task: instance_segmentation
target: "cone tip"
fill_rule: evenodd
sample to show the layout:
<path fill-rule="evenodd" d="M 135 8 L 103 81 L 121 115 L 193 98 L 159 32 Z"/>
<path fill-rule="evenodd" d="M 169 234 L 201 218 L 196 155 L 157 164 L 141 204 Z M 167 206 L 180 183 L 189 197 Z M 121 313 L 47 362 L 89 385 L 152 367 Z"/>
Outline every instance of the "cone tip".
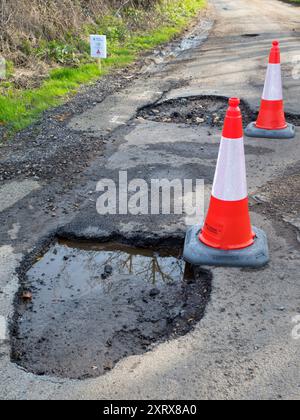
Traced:
<path fill-rule="evenodd" d="M 236 108 L 237 107 L 240 105 L 240 99 L 238 98 L 230 98 L 229 101 L 229 106 Z"/>
<path fill-rule="evenodd" d="M 279 45 L 279 41 L 275 40 L 272 42 L 272 43 L 274 47 L 278 47 Z"/>

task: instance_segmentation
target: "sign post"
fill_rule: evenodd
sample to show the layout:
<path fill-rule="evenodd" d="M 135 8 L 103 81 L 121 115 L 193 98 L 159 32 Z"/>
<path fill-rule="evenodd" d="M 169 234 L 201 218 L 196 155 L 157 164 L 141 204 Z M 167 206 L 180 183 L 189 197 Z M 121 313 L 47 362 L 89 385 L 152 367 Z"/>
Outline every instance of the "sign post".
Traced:
<path fill-rule="evenodd" d="M 91 35 L 90 38 L 91 52 L 91 56 L 92 58 L 96 58 L 98 63 L 99 71 L 100 73 L 102 70 L 102 64 L 101 59 L 106 59 L 107 57 L 107 39 L 105 35 Z"/>

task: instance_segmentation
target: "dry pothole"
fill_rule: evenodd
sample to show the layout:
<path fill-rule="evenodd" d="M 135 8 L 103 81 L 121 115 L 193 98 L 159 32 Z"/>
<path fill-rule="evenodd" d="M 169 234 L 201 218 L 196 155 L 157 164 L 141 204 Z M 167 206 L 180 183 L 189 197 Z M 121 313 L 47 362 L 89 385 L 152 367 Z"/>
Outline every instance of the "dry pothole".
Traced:
<path fill-rule="evenodd" d="M 12 337 L 12 360 L 27 370 L 39 375 L 53 375 L 58 377 L 80 379 L 99 376 L 113 368 L 118 361 L 125 357 L 144 353 L 160 342 L 187 334 L 203 316 L 211 292 L 211 277 L 210 272 L 186 265 L 180 256 L 180 249 L 163 246 L 156 250 L 137 248 L 114 243 L 104 244 L 63 242 L 59 241 L 52 246 L 27 272 L 16 302 L 15 321 L 11 331 Z M 31 297 L 25 299 L 24 291 Z"/>
<path fill-rule="evenodd" d="M 159 122 L 196 125 L 203 125 L 220 128 L 223 126 L 225 114 L 228 108 L 228 98 L 216 96 L 202 96 L 200 97 L 193 97 L 173 99 L 154 105 L 146 106 L 139 111 L 138 116 L 148 120 Z M 256 116 L 244 102 L 242 102 L 241 107 L 243 114 L 244 124 L 246 125 L 251 122 L 254 121 Z"/>

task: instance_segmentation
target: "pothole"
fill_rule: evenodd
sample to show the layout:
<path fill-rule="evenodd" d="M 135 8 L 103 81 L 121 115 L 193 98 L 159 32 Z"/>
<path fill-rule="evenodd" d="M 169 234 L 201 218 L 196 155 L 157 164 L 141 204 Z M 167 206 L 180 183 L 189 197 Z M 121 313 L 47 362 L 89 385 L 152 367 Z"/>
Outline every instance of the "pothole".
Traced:
<path fill-rule="evenodd" d="M 249 33 L 241 35 L 242 37 L 249 38 L 253 38 L 261 36 L 259 35 L 261 34 L 252 33 Z"/>
<path fill-rule="evenodd" d="M 228 98 L 217 96 L 196 96 L 198 97 L 179 98 L 170 100 L 160 103 L 144 107 L 138 112 L 137 116 L 151 121 L 167 123 L 201 126 L 201 125 L 211 127 L 222 128 L 226 112 L 228 108 Z M 246 127 L 251 122 L 256 121 L 257 113 L 253 112 L 247 104 L 242 99 L 240 107 L 242 111 L 244 127 Z M 288 122 L 298 126 L 300 125 L 300 115 L 288 113 L 286 113 L 286 118 Z"/>
<path fill-rule="evenodd" d="M 186 265 L 181 257 L 179 248 L 162 245 L 159 249 L 139 248 L 113 243 L 101 244 L 58 241 L 52 245 L 44 255 L 36 261 L 25 274 L 19 294 L 16 300 L 15 321 L 11 330 L 12 340 L 12 360 L 34 374 L 76 379 L 81 379 L 99 376 L 110 370 L 122 359 L 128 356 L 141 354 L 148 351 L 161 342 L 187 334 L 203 316 L 211 292 L 211 276 L 210 272 Z"/>
<path fill-rule="evenodd" d="M 162 103 L 145 107 L 139 111 L 138 116 L 148 120 L 159 122 L 170 123 L 196 125 L 203 125 L 220 128 L 223 126 L 225 114 L 228 108 L 228 98 L 215 96 L 203 96 L 199 97 L 194 97 L 173 99 Z M 241 106 L 245 125 L 253 121 L 256 116 L 245 103 L 241 103 Z"/>

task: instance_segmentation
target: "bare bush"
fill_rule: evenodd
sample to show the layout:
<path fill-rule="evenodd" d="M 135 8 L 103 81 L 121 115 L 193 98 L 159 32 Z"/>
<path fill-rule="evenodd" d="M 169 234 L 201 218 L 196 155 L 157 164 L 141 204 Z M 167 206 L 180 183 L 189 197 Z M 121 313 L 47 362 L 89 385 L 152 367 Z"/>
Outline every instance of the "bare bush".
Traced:
<path fill-rule="evenodd" d="M 102 16 L 112 10 L 120 12 L 128 7 L 138 7 L 149 8 L 158 1 L 155 0 L 0 0 L 0 53 L 11 59 L 17 64 L 25 64 L 27 55 L 26 50 L 27 45 L 33 46 L 38 44 L 42 40 L 49 41 L 63 39 L 67 33 L 79 33 L 83 24 L 94 23 Z"/>

